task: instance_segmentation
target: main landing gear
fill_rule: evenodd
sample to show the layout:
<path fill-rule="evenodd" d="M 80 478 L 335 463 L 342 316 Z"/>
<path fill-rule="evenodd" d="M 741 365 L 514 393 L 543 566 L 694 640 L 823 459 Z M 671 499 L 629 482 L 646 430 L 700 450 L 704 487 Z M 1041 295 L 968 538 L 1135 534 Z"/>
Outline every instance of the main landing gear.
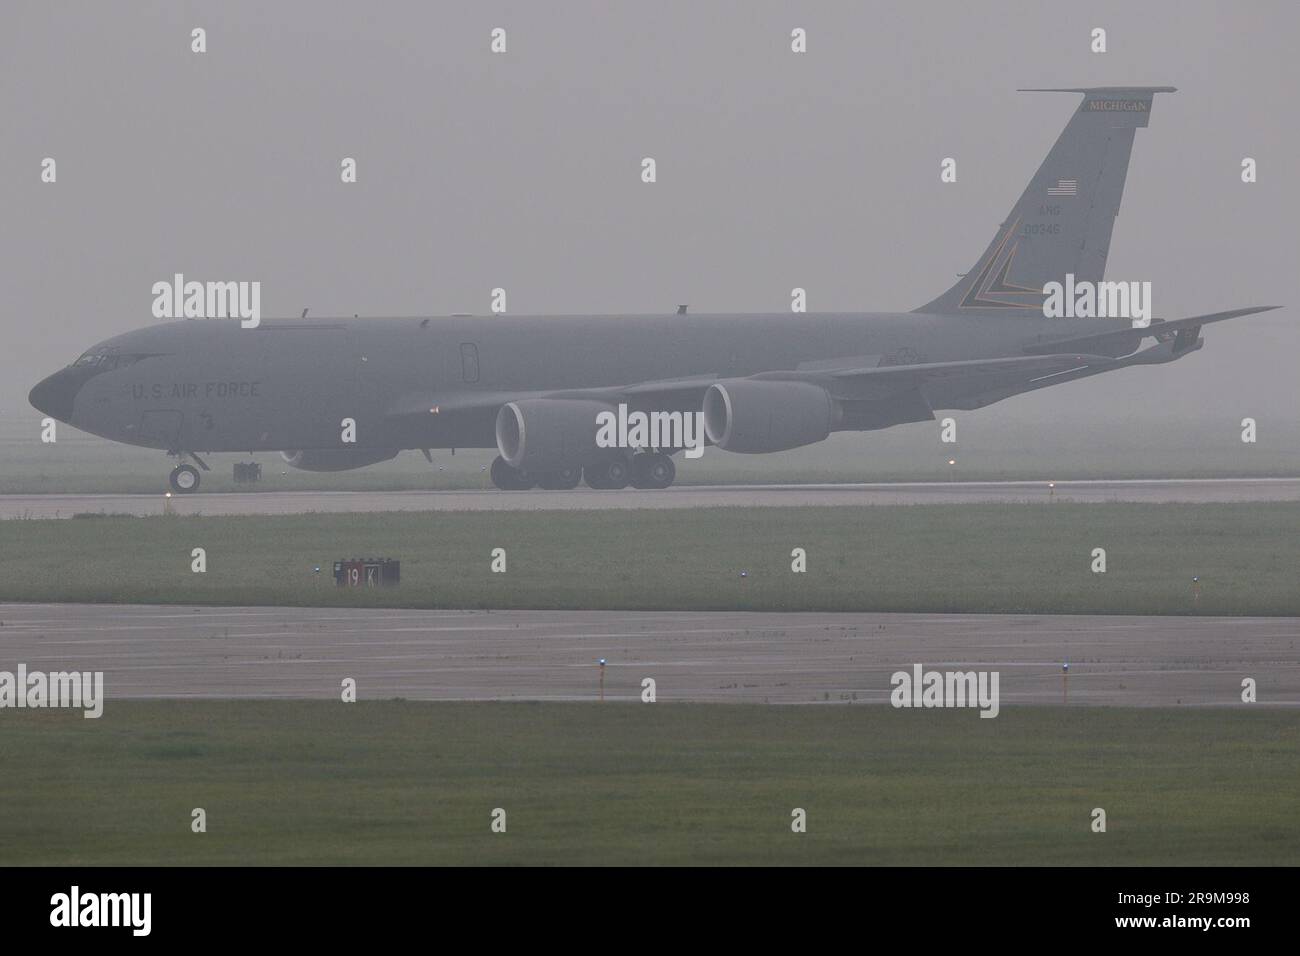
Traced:
<path fill-rule="evenodd" d="M 584 477 L 587 485 L 592 489 L 615 490 L 624 488 L 629 484 L 631 473 L 630 462 L 624 454 L 616 453 L 602 457 L 584 467 Z"/>
<path fill-rule="evenodd" d="M 490 471 L 491 480 L 498 489 L 516 491 L 526 490 L 536 487 L 546 490 L 569 490 L 575 488 L 584 478 L 590 488 L 602 490 L 617 490 L 630 486 L 637 489 L 664 489 L 671 485 L 675 477 L 675 466 L 669 454 L 654 452 L 642 452 L 629 457 L 622 453 L 606 455 L 584 466 L 575 465 L 556 471 L 534 473 L 511 466 L 499 456 L 493 461 Z"/>
<path fill-rule="evenodd" d="M 546 490 L 569 490 L 574 488 L 580 483 L 583 473 L 582 465 L 574 465 L 557 471 L 543 473 L 537 477 L 537 487 Z"/>
<path fill-rule="evenodd" d="M 671 485 L 675 478 L 675 466 L 670 456 L 662 453 L 642 453 L 634 456 L 632 460 L 631 485 L 638 489 L 665 489 Z"/>
<path fill-rule="evenodd" d="M 536 479 L 527 471 L 510 466 L 502 457 L 497 456 L 492 463 L 490 470 L 490 476 L 493 483 L 498 489 L 510 491 L 528 490 L 535 485 Z"/>
<path fill-rule="evenodd" d="M 207 465 L 195 453 L 179 453 L 182 461 L 171 472 L 169 476 L 169 485 L 176 494 L 189 494 L 197 491 L 200 485 L 200 471 L 184 461 L 185 457 L 193 458 L 204 471 L 209 470 Z"/>

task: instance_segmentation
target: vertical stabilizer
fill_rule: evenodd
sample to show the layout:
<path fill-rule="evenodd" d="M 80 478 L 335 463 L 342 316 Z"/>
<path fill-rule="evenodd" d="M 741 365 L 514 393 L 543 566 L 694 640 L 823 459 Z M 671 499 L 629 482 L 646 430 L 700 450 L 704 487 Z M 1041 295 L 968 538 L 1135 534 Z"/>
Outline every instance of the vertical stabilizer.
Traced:
<path fill-rule="evenodd" d="M 1082 93 L 1082 102 L 975 266 L 944 294 L 915 311 L 925 313 L 978 315 L 993 310 L 1042 309 L 1044 284 L 1051 281 L 1064 282 L 1066 274 L 1073 274 L 1076 281 L 1102 281 L 1114 222 L 1121 201 L 1135 129 L 1147 126 L 1155 93 L 1175 91 L 1173 87 L 1102 87 L 1027 91 Z"/>

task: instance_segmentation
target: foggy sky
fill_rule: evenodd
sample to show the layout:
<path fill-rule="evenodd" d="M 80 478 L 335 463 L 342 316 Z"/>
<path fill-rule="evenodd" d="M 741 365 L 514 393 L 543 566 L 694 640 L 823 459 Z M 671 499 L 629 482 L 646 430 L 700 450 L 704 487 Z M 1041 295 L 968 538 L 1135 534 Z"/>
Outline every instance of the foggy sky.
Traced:
<path fill-rule="evenodd" d="M 971 267 L 1079 102 L 1076 95 L 1015 93 L 1016 88 L 1136 84 L 1180 87 L 1156 98 L 1149 128 L 1138 131 L 1106 277 L 1153 281 L 1155 313 L 1167 318 L 1260 303 L 1292 308 L 1206 328 L 1206 349 L 1174 365 L 1121 372 L 1011 400 L 978 414 L 1039 421 L 1113 418 L 1118 426 L 1217 414 L 1295 419 L 1300 404 L 1296 229 L 1300 7 L 1293 3 L 713 3 L 168 3 L 6 3 L 0 16 L 0 248 L 4 294 L 0 413 L 39 415 L 25 403 L 30 385 L 102 338 L 151 323 L 152 284 L 182 271 L 189 279 L 261 280 L 263 315 L 403 315 L 487 312 L 492 287 L 506 287 L 510 313 L 709 311 L 788 311 L 791 287 L 807 288 L 809 311 L 909 310 L 931 299 Z M 509 53 L 489 54 L 489 30 L 508 30 Z M 1089 30 L 1107 28 L 1109 53 L 1089 53 Z M 1259 183 L 1240 183 L 1241 157 L 1258 160 Z M 790 29 L 808 30 L 808 54 L 789 52 Z M 340 183 L 342 157 L 357 158 L 359 183 Z M 940 183 L 939 161 L 957 158 L 958 183 Z M 190 29 L 207 29 L 208 53 L 190 53 Z M 43 157 L 57 159 L 58 184 L 39 182 Z M 657 159 L 658 183 L 639 180 L 641 157 Z"/>

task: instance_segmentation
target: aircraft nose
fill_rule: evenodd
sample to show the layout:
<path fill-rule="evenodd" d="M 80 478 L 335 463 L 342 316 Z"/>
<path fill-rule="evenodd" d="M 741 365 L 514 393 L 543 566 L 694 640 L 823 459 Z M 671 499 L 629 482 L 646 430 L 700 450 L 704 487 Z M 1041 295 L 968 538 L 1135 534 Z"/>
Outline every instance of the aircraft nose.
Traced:
<path fill-rule="evenodd" d="M 39 382 L 30 392 L 29 401 L 36 409 L 49 416 L 66 423 L 71 421 L 76 396 L 84 380 L 70 369 L 62 369 Z"/>

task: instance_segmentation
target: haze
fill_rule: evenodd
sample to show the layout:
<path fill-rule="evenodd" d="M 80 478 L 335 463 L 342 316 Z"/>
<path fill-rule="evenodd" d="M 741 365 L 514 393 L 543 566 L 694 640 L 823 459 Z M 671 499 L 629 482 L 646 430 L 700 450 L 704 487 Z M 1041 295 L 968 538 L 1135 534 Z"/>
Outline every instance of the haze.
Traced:
<path fill-rule="evenodd" d="M 1175 422 L 1231 427 L 1245 415 L 1293 429 L 1299 404 L 1294 162 L 1300 144 L 1293 113 L 1300 12 L 1292 3 L 1093 5 L 1088 12 L 1032 3 L 880 6 L 737 3 L 384 4 L 290 3 L 7 4 L 0 23 L 4 291 L 1 414 L 39 420 L 25 400 L 32 383 L 104 337 L 151 323 L 152 283 L 172 277 L 261 280 L 263 315 L 487 313 L 491 288 L 506 288 L 510 313 L 713 311 L 786 311 L 793 286 L 807 288 L 810 311 L 909 309 L 928 301 L 971 266 L 1076 105 L 1074 95 L 1015 93 L 1017 87 L 1171 83 L 1136 142 L 1107 278 L 1152 281 L 1156 315 L 1168 318 L 1270 302 L 1291 308 L 1207 328 L 1203 352 L 1168 367 L 1125 371 L 1011 400 L 976 413 L 984 423 L 1113 423 L 1117 437 Z M 489 55 L 489 30 L 508 30 L 509 53 Z M 1088 52 L 1091 27 L 1108 29 L 1109 53 Z M 358 184 L 339 183 L 341 158 L 358 160 Z M 790 29 L 808 30 L 808 54 L 789 52 Z M 207 29 L 208 53 L 190 53 L 190 29 Z M 657 159 L 658 183 L 640 183 L 641 158 Z M 941 184 L 938 164 L 957 158 L 958 183 Z M 1258 160 L 1259 182 L 1240 182 L 1242 157 Z M 57 159 L 58 184 L 39 181 L 43 157 Z"/>

